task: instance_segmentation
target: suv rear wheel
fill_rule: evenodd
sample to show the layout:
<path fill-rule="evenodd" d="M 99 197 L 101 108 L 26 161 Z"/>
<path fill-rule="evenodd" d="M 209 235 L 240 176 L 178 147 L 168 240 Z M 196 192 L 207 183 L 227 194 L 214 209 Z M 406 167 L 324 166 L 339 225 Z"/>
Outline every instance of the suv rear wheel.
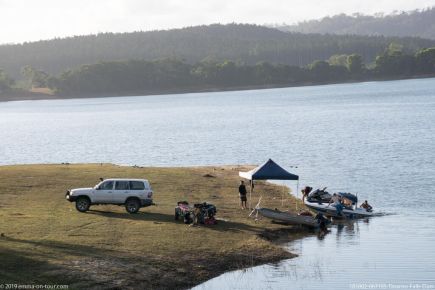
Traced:
<path fill-rule="evenodd" d="M 76 209 L 80 212 L 85 212 L 89 210 L 90 204 L 90 200 L 88 198 L 84 197 L 79 197 L 76 201 Z"/>
<path fill-rule="evenodd" d="M 136 213 L 139 211 L 140 207 L 140 201 L 135 198 L 131 198 L 127 200 L 125 204 L 126 211 L 131 214 Z"/>

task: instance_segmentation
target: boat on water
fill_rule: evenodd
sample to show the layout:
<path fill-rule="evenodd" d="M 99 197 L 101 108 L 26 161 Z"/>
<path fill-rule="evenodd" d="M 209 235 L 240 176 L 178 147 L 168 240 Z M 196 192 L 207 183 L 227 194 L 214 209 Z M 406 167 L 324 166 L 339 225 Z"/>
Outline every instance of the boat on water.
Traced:
<path fill-rule="evenodd" d="M 317 221 L 314 217 L 310 216 L 299 215 L 288 213 L 290 212 L 282 212 L 282 211 L 265 208 L 258 208 L 257 211 L 259 214 L 267 218 L 278 221 L 287 223 L 289 224 L 302 225 L 310 227 L 318 227 L 319 225 Z"/>
<path fill-rule="evenodd" d="M 340 202 L 333 202 L 333 195 L 326 191 L 326 188 L 315 190 L 309 193 L 303 203 L 310 209 L 318 213 L 321 213 L 326 216 L 340 219 L 344 218 L 351 219 L 369 217 L 378 215 L 370 209 L 366 209 L 358 206 L 358 200 L 357 196 L 351 193 L 339 192 L 334 194 L 340 198 Z"/>

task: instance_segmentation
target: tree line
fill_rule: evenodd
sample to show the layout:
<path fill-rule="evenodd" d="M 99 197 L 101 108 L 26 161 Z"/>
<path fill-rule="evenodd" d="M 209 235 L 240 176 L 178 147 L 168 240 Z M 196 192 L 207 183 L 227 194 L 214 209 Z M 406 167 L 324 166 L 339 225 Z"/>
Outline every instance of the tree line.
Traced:
<path fill-rule="evenodd" d="M 30 66 L 25 66 L 21 71 L 31 87 L 50 87 L 56 94 L 65 96 L 102 95 L 117 95 L 137 93 L 179 91 L 192 91 L 204 89 L 225 89 L 260 86 L 286 86 L 335 82 L 402 78 L 427 75 L 435 75 L 435 47 L 420 50 L 414 54 L 404 53 L 402 46 L 392 43 L 387 47 L 383 53 L 377 56 L 374 63 L 369 66 L 365 64 L 362 56 L 358 54 L 342 55 L 333 55 L 327 60 L 316 61 L 306 66 L 276 65 L 265 62 L 260 62 L 254 65 L 245 64 L 227 60 L 222 62 L 204 61 L 194 64 L 190 64 L 174 58 L 161 59 L 153 61 L 137 60 L 103 62 L 87 65 L 83 65 L 76 69 L 68 70 L 57 76 L 53 76 L 41 70 L 37 70 Z M 13 85 L 14 81 L 0 70 L 0 90 L 4 90 Z"/>
<path fill-rule="evenodd" d="M 431 40 L 412 37 L 393 37 L 375 36 L 290 33 L 262 26 L 242 24 L 232 24 L 224 25 L 216 24 L 161 31 L 135 32 L 129 33 L 104 33 L 96 35 L 80 36 L 10 45 L 0 45 L 0 66 L 16 79 L 20 77 L 20 71 L 23 66 L 28 65 L 56 75 L 66 70 L 78 67 L 83 64 L 134 59 L 152 60 L 166 58 L 177 58 L 192 65 L 202 61 L 217 62 L 223 62 L 227 59 L 253 66 L 262 61 L 276 65 L 305 66 L 316 60 L 325 59 L 334 54 L 360 54 L 367 63 L 372 62 L 384 49 L 390 42 L 400 43 L 406 53 L 413 53 L 422 48 L 435 46 L 435 40 Z"/>
<path fill-rule="evenodd" d="M 15 82 L 4 70 L 0 69 L 0 94 L 10 91 Z"/>
<path fill-rule="evenodd" d="M 349 15 L 341 14 L 330 17 L 326 17 L 322 19 L 302 22 L 295 25 L 285 25 L 275 27 L 284 31 L 289 31 L 305 33 L 322 33 L 345 34 L 370 35 L 401 36 L 407 36 L 411 35 L 424 38 L 435 39 L 435 7 L 431 8 L 406 12 L 398 12 L 388 15 L 379 14 L 375 15 L 365 15 L 359 14 Z"/>

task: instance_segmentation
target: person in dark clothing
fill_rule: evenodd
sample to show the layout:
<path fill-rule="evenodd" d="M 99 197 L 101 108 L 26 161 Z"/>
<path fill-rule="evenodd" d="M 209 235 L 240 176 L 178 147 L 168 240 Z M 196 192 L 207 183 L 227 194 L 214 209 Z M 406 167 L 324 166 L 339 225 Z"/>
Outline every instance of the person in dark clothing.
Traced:
<path fill-rule="evenodd" d="M 307 198 L 309 194 L 312 190 L 312 187 L 306 186 L 305 188 L 301 190 L 302 196 L 302 201 L 304 202 L 306 198 Z"/>
<path fill-rule="evenodd" d="M 246 209 L 247 207 L 246 202 L 247 204 L 247 192 L 245 184 L 244 186 L 244 181 L 241 181 L 239 188 L 239 194 L 241 207 L 242 209 Z"/>
<path fill-rule="evenodd" d="M 366 199 L 365 202 L 361 204 L 361 206 L 359 207 L 366 209 L 367 212 L 371 212 L 373 208 L 368 202 Z"/>

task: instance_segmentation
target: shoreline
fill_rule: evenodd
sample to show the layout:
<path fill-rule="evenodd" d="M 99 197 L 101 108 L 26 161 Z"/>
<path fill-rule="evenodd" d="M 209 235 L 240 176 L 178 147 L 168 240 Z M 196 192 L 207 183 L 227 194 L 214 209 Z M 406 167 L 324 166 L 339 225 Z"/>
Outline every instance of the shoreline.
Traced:
<path fill-rule="evenodd" d="M 73 288 L 88 288 L 92 289 L 118 287 L 130 289 L 159 288 L 188 289 L 227 272 L 296 257 L 283 247 L 282 243 L 313 235 L 309 230 L 274 224 L 266 219 L 255 221 L 247 216 L 249 212 L 238 207 L 238 196 L 234 194 L 239 180 L 238 171 L 251 168 L 251 166 L 235 166 L 169 167 L 141 167 L 106 164 L 50 164 L 46 165 L 12 165 L 0 166 L 0 216 L 4 222 L 0 226 L 0 257 L 4 262 L 5 271 L 0 272 L 0 280 L 13 283 L 22 283 L 36 282 L 42 284 L 69 284 Z M 72 204 L 64 200 L 65 189 L 92 185 L 98 181 L 99 176 L 148 178 L 154 190 L 154 201 L 158 206 L 144 208 L 136 215 L 127 214 L 123 207 L 106 205 L 94 206 L 86 213 L 78 213 Z M 192 203 L 206 201 L 216 205 L 218 224 L 192 227 L 174 220 L 173 213 L 177 200 L 187 200 Z M 290 195 L 285 197 L 285 207 L 281 207 L 282 186 L 265 182 L 257 182 L 256 189 L 263 193 L 263 206 L 294 210 L 298 200 Z M 27 264 L 24 275 L 22 265 L 24 260 Z"/>
<path fill-rule="evenodd" d="M 0 102 L 26 101 L 49 100 L 58 100 L 100 98 L 123 97 L 127 97 L 161 95 L 186 94 L 195 93 L 207 93 L 233 91 L 241 91 L 260 90 L 285 88 L 302 87 L 306 87 L 341 84 L 353 84 L 380 81 L 378 82 L 422 79 L 435 78 L 435 75 L 420 75 L 418 76 L 395 78 L 372 78 L 357 80 L 339 81 L 317 82 L 319 83 L 310 82 L 291 84 L 261 85 L 241 86 L 236 86 L 220 88 L 208 86 L 176 89 L 150 90 L 131 91 L 122 93 L 90 94 L 78 95 L 62 95 L 38 93 L 27 91 L 22 91 L 18 90 L 8 94 L 0 95 Z"/>

